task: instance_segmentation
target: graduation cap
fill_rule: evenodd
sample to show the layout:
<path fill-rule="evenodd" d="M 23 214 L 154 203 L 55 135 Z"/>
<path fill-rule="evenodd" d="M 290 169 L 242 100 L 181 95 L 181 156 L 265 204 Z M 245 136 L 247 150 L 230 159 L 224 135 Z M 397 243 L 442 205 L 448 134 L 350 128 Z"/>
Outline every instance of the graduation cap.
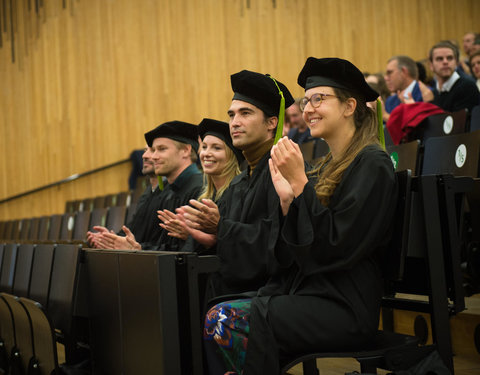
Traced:
<path fill-rule="evenodd" d="M 277 116 L 279 120 L 277 127 L 277 134 L 275 138 L 276 142 L 279 134 L 281 135 L 283 131 L 283 122 L 285 109 L 294 103 L 294 99 L 286 86 L 269 75 L 268 75 L 245 70 L 231 75 L 231 85 L 234 92 L 233 100 L 239 100 L 247 102 L 257 107 L 263 111 L 267 117 Z"/>
<path fill-rule="evenodd" d="M 324 58 L 318 59 L 310 56 L 306 61 L 304 66 L 298 77 L 297 83 L 306 90 L 314 87 L 323 86 L 333 87 L 347 90 L 358 94 L 365 99 L 366 102 L 374 101 L 378 98 L 379 94 L 369 86 L 360 70 L 350 62 L 346 60 L 338 58 Z"/>
<path fill-rule="evenodd" d="M 169 138 L 176 141 L 192 145 L 193 148 L 196 152 L 198 148 L 198 129 L 196 125 L 195 125 L 180 121 L 170 121 L 172 122 L 167 122 L 160 125 L 154 129 L 146 133 L 145 134 L 145 139 L 149 147 L 153 147 L 152 146 L 154 139 L 159 138 Z"/>
<path fill-rule="evenodd" d="M 212 119 L 204 118 L 201 122 L 198 127 L 198 133 L 202 141 L 206 135 L 212 135 L 224 141 L 227 146 L 232 150 L 240 164 L 244 159 L 242 152 L 233 145 L 230 132 L 229 125 L 228 123 Z"/>
<path fill-rule="evenodd" d="M 338 58 L 324 58 L 318 59 L 310 56 L 306 61 L 298 77 L 297 83 L 306 90 L 320 86 L 334 87 L 356 93 L 367 102 L 377 101 L 377 117 L 378 137 L 381 144 L 385 149 L 385 144 L 383 128 L 383 119 L 381 105 L 380 101 L 378 100 L 379 94 L 369 86 L 360 70 L 350 62 L 346 60 Z"/>

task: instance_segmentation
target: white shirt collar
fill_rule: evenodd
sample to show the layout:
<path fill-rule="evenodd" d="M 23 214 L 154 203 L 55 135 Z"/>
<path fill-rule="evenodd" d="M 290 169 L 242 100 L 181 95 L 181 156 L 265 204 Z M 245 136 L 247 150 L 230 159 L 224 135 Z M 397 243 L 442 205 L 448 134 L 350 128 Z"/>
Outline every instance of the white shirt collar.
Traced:
<path fill-rule="evenodd" d="M 439 92 L 446 92 L 450 91 L 450 90 L 455 83 L 460 77 L 460 76 L 455 70 L 454 72 L 450 78 L 446 81 L 444 83 L 441 89 L 439 86 L 438 80 L 437 79 L 436 87 Z"/>
<path fill-rule="evenodd" d="M 404 89 L 403 95 L 405 99 L 408 99 L 410 94 L 412 93 L 414 88 L 417 81 L 415 80 L 413 80 L 405 90 Z"/>

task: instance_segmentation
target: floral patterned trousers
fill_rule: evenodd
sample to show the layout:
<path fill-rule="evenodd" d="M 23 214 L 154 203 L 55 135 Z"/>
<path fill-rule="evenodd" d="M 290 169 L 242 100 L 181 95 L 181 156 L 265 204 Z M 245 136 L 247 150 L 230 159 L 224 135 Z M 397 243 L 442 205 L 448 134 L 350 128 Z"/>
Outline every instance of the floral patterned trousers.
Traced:
<path fill-rule="evenodd" d="M 249 320 L 251 303 L 251 299 L 238 299 L 240 300 L 227 301 L 216 305 L 209 310 L 206 316 L 203 335 L 205 351 L 210 375 L 225 375 L 242 374 L 242 370 L 245 362 L 245 356 L 247 347 L 249 330 Z"/>

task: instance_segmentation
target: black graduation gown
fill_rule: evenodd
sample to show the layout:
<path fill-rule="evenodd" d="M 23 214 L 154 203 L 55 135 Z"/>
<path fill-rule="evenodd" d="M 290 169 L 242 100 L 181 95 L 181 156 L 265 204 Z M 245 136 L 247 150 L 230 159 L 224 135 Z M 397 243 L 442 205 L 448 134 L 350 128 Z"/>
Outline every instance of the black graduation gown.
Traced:
<path fill-rule="evenodd" d="M 212 275 L 210 297 L 258 290 L 268 279 L 269 270 L 267 268 L 268 258 L 273 251 L 279 232 L 279 217 L 278 213 L 279 201 L 272 182 L 268 164 L 269 152 L 264 155 L 255 168 L 251 177 L 248 169 L 244 171 L 233 179 L 229 187 L 223 194 L 218 203 L 221 217 L 219 222 L 217 234 L 216 254 L 221 260 L 221 269 Z"/>
<path fill-rule="evenodd" d="M 397 186 L 392 164 L 388 155 L 377 146 L 369 146 L 360 152 L 345 172 L 327 207 L 323 206 L 317 198 L 313 182 L 308 182 L 302 194 L 293 201 L 283 223 L 280 240 L 275 249 L 275 258 L 283 271 L 274 276 L 252 301 L 250 320 L 250 330 L 244 375 L 261 374 L 278 374 L 282 355 L 291 355 L 308 351 L 333 351 L 337 349 L 360 348 L 373 337 L 377 329 L 383 284 L 378 262 L 378 258 L 385 249 L 390 239 L 397 198 Z"/>
<path fill-rule="evenodd" d="M 155 214 L 155 224 L 160 230 L 160 235 L 156 243 L 146 245 L 142 243 L 142 248 L 151 250 L 172 251 L 180 251 L 185 241 L 167 235 L 167 231 L 163 230 L 160 226 L 160 220 L 156 211 L 166 209 L 175 213 L 175 209 L 181 206 L 190 204 L 188 200 L 195 199 L 199 196 L 203 182 L 203 175 L 199 170 L 195 164 L 192 164 L 180 174 L 172 184 L 167 184 L 161 193 Z"/>
<path fill-rule="evenodd" d="M 161 192 L 158 187 L 152 192 L 151 186 L 147 186 L 147 187 L 142 195 L 139 199 L 135 213 L 131 221 L 126 225 L 135 236 L 136 241 L 140 243 L 156 243 L 160 236 L 160 228 L 153 220 L 156 216 L 156 207 L 158 207 Z M 124 231 L 120 231 L 119 235 L 125 236 Z"/>

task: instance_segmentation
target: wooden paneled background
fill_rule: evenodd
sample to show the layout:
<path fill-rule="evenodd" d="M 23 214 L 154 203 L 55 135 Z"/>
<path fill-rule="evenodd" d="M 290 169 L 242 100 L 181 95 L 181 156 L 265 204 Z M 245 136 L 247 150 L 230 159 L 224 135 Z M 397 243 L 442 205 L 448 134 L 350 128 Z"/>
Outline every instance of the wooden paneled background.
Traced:
<path fill-rule="evenodd" d="M 271 74 L 285 83 L 296 97 L 303 94 L 296 82 L 296 78 L 306 58 L 336 56 L 349 59 L 363 70 L 374 72 L 384 69 L 387 59 L 394 54 L 406 54 L 416 59 L 425 58 L 431 45 L 441 39 L 461 39 L 466 30 L 480 30 L 480 0 L 139 0 L 0 0 L 0 148 L 2 152 L 0 163 L 0 200 L 128 157 L 131 151 L 143 147 L 143 133 L 163 122 L 176 119 L 197 123 L 204 117 L 226 119 L 226 111 L 232 96 L 229 75 L 245 68 Z M 98 174 L 26 197 L 0 204 L 0 220 L 61 213 L 67 199 L 83 198 L 126 190 L 129 168 L 127 164 Z"/>

